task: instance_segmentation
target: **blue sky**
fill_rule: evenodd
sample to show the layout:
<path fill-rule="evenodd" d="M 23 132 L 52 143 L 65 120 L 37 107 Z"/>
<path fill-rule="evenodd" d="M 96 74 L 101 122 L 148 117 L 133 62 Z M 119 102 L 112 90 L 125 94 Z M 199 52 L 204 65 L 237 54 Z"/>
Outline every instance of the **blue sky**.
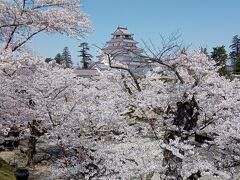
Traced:
<path fill-rule="evenodd" d="M 240 35 L 240 0 L 157 0 L 81 0 L 82 6 L 81 11 L 82 11 L 88 14 L 94 30 L 92 33 L 88 34 L 86 38 L 81 40 L 89 43 L 92 47 L 91 54 L 96 55 L 94 44 L 101 47 L 104 46 L 105 42 L 111 38 L 111 34 L 118 26 L 127 27 L 134 35 L 135 40 L 140 42 L 139 46 L 141 46 L 141 41 L 143 40 L 148 41 L 150 38 L 156 45 L 160 44 L 159 34 L 166 36 L 178 31 L 182 34 L 181 38 L 184 42 L 185 45 L 191 45 L 191 49 L 195 49 L 199 47 L 207 47 L 211 51 L 212 47 L 225 45 L 227 50 L 231 42 L 232 37 L 237 34 Z M 51 34 L 41 34 L 34 38 L 31 45 L 32 49 L 34 50 L 44 57 L 53 57 L 66 46 L 68 46 L 74 62 L 80 61 L 77 56 L 78 46 L 81 42 L 61 35 Z"/>

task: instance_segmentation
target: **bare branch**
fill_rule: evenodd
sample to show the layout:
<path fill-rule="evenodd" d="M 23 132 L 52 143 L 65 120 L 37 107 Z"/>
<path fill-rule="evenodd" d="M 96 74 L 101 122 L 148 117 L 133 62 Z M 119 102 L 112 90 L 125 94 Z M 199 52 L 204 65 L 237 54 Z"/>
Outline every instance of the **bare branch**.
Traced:
<path fill-rule="evenodd" d="M 112 60 L 115 58 L 111 59 L 111 55 L 110 54 L 106 54 L 107 56 L 109 65 L 111 68 L 124 70 L 128 72 L 133 80 L 135 84 L 138 91 L 141 91 L 141 89 L 138 81 L 136 77 L 132 71 L 128 68 L 123 67 L 119 66 L 116 66 L 112 65 Z"/>
<path fill-rule="evenodd" d="M 12 52 L 13 52 L 19 48 L 27 42 L 34 36 L 39 33 L 45 30 L 47 28 L 45 27 L 33 33 L 29 36 L 22 42 L 15 46 L 12 50 Z"/>
<path fill-rule="evenodd" d="M 146 63 L 156 63 L 162 65 L 166 67 L 174 73 L 181 83 L 184 83 L 184 81 L 182 77 L 180 75 L 175 66 L 170 65 L 166 62 L 163 61 L 168 61 L 176 59 L 177 55 L 179 55 L 175 52 L 180 50 L 178 49 L 181 49 L 181 43 L 178 43 L 177 40 L 179 39 L 180 35 L 173 34 L 168 38 L 164 38 L 164 37 L 160 35 L 162 46 L 161 48 L 156 48 L 156 47 L 151 40 L 150 43 L 150 45 L 144 41 L 143 42 L 144 45 L 146 50 L 145 51 L 145 55 L 141 58 L 144 58 Z"/>

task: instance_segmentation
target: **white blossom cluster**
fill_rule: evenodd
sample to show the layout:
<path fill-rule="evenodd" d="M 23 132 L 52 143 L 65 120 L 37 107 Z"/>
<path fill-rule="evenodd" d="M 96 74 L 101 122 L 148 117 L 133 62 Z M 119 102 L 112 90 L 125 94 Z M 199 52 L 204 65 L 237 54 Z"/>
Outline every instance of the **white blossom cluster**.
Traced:
<path fill-rule="evenodd" d="M 218 75 L 212 62 L 199 52 L 194 52 L 187 55 L 180 55 L 179 58 L 169 63 L 176 64 L 184 83 L 179 82 L 177 78 L 171 71 L 163 67 L 158 67 L 140 80 L 141 92 L 137 91 L 127 73 L 123 77 L 120 71 L 116 70 L 105 71 L 102 75 L 89 79 L 77 77 L 72 70 L 64 68 L 53 63 L 49 64 L 44 63 L 42 59 L 27 53 L 18 56 L 18 60 L 7 51 L 1 51 L 1 93 L 0 97 L 1 105 L 0 111 L 2 127 L 7 128 L 14 123 L 27 132 L 27 123 L 33 120 L 41 120 L 41 126 L 48 131 L 42 137 L 46 142 L 60 145 L 66 153 L 66 157 L 55 162 L 51 168 L 52 176 L 57 177 L 76 178 L 83 177 L 87 179 L 129 179 L 133 178 L 138 179 L 146 176 L 154 172 L 158 172 L 162 178 L 167 178 L 166 171 L 167 165 L 165 161 L 164 151 L 172 152 L 172 158 L 178 158 L 180 163 L 178 167 L 179 174 L 185 179 L 198 171 L 203 175 L 215 175 L 225 179 L 237 178 L 237 169 L 233 164 L 239 161 L 239 116 L 239 81 L 226 79 Z M 200 115 L 196 126 L 190 131 L 186 131 L 172 124 L 177 109 L 176 102 L 190 100 L 193 94 L 198 104 Z M 206 141 L 200 145 L 194 141 L 194 133 L 205 134 L 212 137 L 214 141 Z M 167 131 L 176 131 L 182 134 L 175 137 L 167 142 L 165 136 Z M 123 82 L 124 80 L 131 89 L 134 94 L 129 94 Z M 183 134 L 189 136 L 187 139 L 182 138 Z M 172 113 L 166 113 L 169 106 Z M 35 102 L 29 105 L 29 100 Z"/>

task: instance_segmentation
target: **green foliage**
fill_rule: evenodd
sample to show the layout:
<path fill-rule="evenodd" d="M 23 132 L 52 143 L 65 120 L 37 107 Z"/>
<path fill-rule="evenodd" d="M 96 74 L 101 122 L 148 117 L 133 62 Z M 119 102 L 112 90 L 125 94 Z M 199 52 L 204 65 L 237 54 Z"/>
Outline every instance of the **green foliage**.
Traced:
<path fill-rule="evenodd" d="M 230 56 L 233 61 L 236 61 L 240 56 L 240 37 L 237 36 L 239 35 L 235 35 L 232 40 L 232 45 L 231 43 L 230 48 L 233 50 L 230 52 Z"/>
<path fill-rule="evenodd" d="M 221 76 L 225 76 L 229 74 L 228 73 L 226 65 L 227 60 L 228 56 L 225 49 L 225 46 L 218 46 L 220 47 L 215 47 L 211 53 L 211 57 L 214 61 L 215 60 L 217 66 L 219 66 L 219 70 L 218 71 Z"/>
<path fill-rule="evenodd" d="M 56 63 L 64 65 L 68 68 L 72 68 L 73 63 L 71 59 L 71 55 L 69 50 L 68 47 L 64 47 L 62 54 L 58 53 L 58 55 L 57 53 L 54 59 L 48 58 L 45 59 L 45 63 L 46 61 L 47 63 L 53 60 L 55 60 Z"/>
<path fill-rule="evenodd" d="M 51 58 L 46 58 L 45 61 L 47 63 L 51 62 L 53 59 Z"/>
<path fill-rule="evenodd" d="M 62 64 L 63 60 L 62 62 L 62 57 L 60 53 L 59 53 L 55 56 L 54 60 L 57 62 L 55 63 Z"/>
<path fill-rule="evenodd" d="M 233 69 L 233 73 L 236 74 L 240 74 L 240 56 L 239 56 L 234 63 Z"/>
<path fill-rule="evenodd" d="M 45 62 L 49 63 L 50 61 L 55 60 L 56 63 L 64 65 L 68 68 L 72 68 L 73 63 L 71 59 L 70 51 L 69 51 L 68 47 L 65 47 L 63 50 L 62 54 L 58 53 L 58 55 L 57 53 L 54 59 L 50 58 L 46 58 L 45 61 Z"/>
<path fill-rule="evenodd" d="M 77 51 L 81 54 L 77 57 L 81 57 L 81 63 L 83 64 L 82 68 L 84 69 L 88 69 L 88 67 L 91 61 L 92 55 L 88 53 L 89 49 L 90 49 L 88 45 L 88 43 L 85 42 L 81 43 L 79 47 L 82 49 L 79 51 Z"/>
<path fill-rule="evenodd" d="M 15 177 L 15 169 L 7 164 L 6 162 L 1 159 L 0 160 L 0 180 L 13 180 L 17 179 Z"/>
<path fill-rule="evenodd" d="M 66 66 L 68 68 L 72 68 L 73 63 L 71 59 L 70 51 L 69 51 L 68 47 L 64 47 L 61 57 L 62 61 Z"/>
<path fill-rule="evenodd" d="M 237 35 L 235 35 L 232 40 L 232 45 L 231 43 L 230 48 L 233 50 L 230 52 L 230 56 L 233 62 L 233 74 L 240 74 L 240 37 Z"/>

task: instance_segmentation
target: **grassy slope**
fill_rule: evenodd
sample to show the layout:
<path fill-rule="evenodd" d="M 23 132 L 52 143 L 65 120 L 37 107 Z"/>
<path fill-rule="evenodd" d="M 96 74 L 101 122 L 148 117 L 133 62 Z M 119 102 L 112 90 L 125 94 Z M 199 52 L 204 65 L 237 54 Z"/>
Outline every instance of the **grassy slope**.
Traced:
<path fill-rule="evenodd" d="M 15 168 L 13 168 L 7 164 L 1 159 L 0 160 L 0 180 L 15 180 L 14 169 Z"/>

